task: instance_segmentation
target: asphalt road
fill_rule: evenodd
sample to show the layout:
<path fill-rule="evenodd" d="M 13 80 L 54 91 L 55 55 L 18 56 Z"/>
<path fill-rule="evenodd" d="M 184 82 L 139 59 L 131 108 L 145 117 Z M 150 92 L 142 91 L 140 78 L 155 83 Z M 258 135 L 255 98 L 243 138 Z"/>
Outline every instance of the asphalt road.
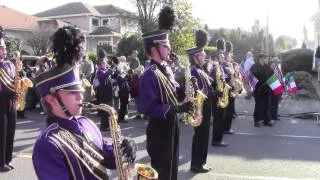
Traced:
<path fill-rule="evenodd" d="M 283 180 L 306 179 L 320 179 L 320 126 L 315 121 L 309 120 L 293 119 L 289 117 L 284 117 L 279 121 L 277 121 L 274 127 L 253 127 L 253 120 L 250 114 L 252 111 L 252 101 L 239 100 L 237 103 L 237 108 L 240 115 L 233 121 L 233 128 L 237 134 L 231 135 L 225 135 L 224 138 L 230 145 L 226 148 L 210 146 L 207 162 L 213 169 L 210 173 L 204 174 L 194 174 L 189 171 L 190 164 L 191 144 L 193 132 L 192 128 L 181 123 L 180 136 L 180 156 L 179 179 L 184 180 L 192 179 L 199 180 L 209 179 L 226 180 Z M 33 169 L 31 157 L 33 145 L 39 133 L 44 126 L 44 120 L 45 116 L 39 115 L 39 112 L 35 111 L 26 113 L 28 118 L 24 120 L 18 120 L 14 148 L 14 158 L 13 163 L 15 170 L 8 173 L 0 173 L 0 180 L 28 180 L 37 179 Z M 150 160 L 145 149 L 145 129 L 147 121 L 141 120 L 130 119 L 128 124 L 121 124 L 123 134 L 134 139 L 138 145 L 139 149 L 136 161 L 149 164 Z M 115 178 L 115 171 L 110 171 L 111 177 Z M 310 106 L 310 103 L 303 102 L 306 106 Z M 282 107 L 288 108 L 285 103 Z M 280 113 L 285 111 L 280 108 Z M 97 118 L 94 117 L 95 121 L 98 123 Z M 108 138 L 109 134 L 103 134 Z"/>

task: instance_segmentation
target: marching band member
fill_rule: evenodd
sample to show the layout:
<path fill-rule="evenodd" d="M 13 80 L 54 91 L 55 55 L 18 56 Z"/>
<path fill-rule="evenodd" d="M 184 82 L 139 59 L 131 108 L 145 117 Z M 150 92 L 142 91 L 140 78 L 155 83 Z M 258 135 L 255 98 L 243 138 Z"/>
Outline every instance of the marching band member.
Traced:
<path fill-rule="evenodd" d="M 142 34 L 147 54 L 150 56 L 150 62 L 140 80 L 139 89 L 143 89 L 139 95 L 139 108 L 140 112 L 150 117 L 146 132 L 147 140 L 147 149 L 148 153 L 151 158 L 151 165 L 159 174 L 159 180 L 176 180 L 178 171 L 179 147 L 179 123 L 176 114 L 179 113 L 193 111 L 193 103 L 187 102 L 181 105 L 178 104 L 178 94 L 183 94 L 183 92 L 178 92 L 178 83 L 174 82 L 174 77 L 170 77 L 167 68 L 170 68 L 164 65 L 165 62 L 169 60 L 169 55 L 171 50 L 168 38 L 168 32 L 173 26 L 175 19 L 174 11 L 169 7 L 164 7 L 159 14 L 159 30 L 154 31 Z"/>
<path fill-rule="evenodd" d="M 232 55 L 233 47 L 231 42 L 230 41 L 226 41 L 226 42 L 225 60 L 222 65 L 228 78 L 226 78 L 226 83 L 228 83 L 231 87 L 232 88 L 230 91 L 229 98 L 229 102 L 227 108 L 226 106 L 226 111 L 224 115 L 224 122 L 225 124 L 224 129 L 224 133 L 227 134 L 234 134 L 234 130 L 231 129 L 233 115 L 234 113 L 235 99 L 236 98 L 231 96 L 231 93 L 234 88 L 232 84 L 234 79 L 235 74 L 234 69 L 232 62 L 233 62 Z"/>
<path fill-rule="evenodd" d="M 225 60 L 224 52 L 225 46 L 225 42 L 222 38 L 217 41 L 218 50 L 219 50 L 215 57 L 213 57 L 214 62 L 214 66 L 211 71 L 210 73 L 210 77 L 214 80 L 213 86 L 214 92 L 212 104 L 213 123 L 212 138 L 211 145 L 214 146 L 219 146 L 224 147 L 229 145 L 223 141 L 223 135 L 225 123 L 224 120 L 224 115 L 226 108 L 228 104 L 228 91 L 229 87 L 226 82 L 226 75 L 225 70 L 222 66 L 222 65 Z"/>
<path fill-rule="evenodd" d="M 5 60 L 6 56 L 6 47 L 5 42 L 3 38 L 4 34 L 2 27 L 0 25 L 0 172 L 6 172 L 11 170 L 14 168 L 11 163 L 12 159 L 13 146 L 14 140 L 16 121 L 17 117 L 16 110 L 16 99 L 18 98 L 18 94 L 15 92 L 14 77 L 16 73 L 14 65 L 9 61 Z"/>
<path fill-rule="evenodd" d="M 80 31 L 73 27 L 69 26 L 58 29 L 53 37 L 53 52 L 57 61 L 58 66 L 38 76 L 35 80 L 37 89 L 52 121 L 42 132 L 36 141 L 33 152 L 33 163 L 38 179 L 43 180 L 66 179 L 108 179 L 106 168 L 112 169 L 116 168 L 113 146 L 103 139 L 101 134 L 95 123 L 86 117 L 80 116 L 82 109 L 83 98 L 81 93 L 83 90 L 81 86 L 78 69 L 73 64 L 81 59 L 82 50 L 82 46 L 84 42 L 84 37 Z M 122 152 L 119 156 L 130 161 L 135 160 L 135 145 L 133 141 L 125 139 L 121 143 Z"/>
<path fill-rule="evenodd" d="M 97 103 L 100 104 L 107 104 L 112 106 L 113 104 L 113 94 L 112 96 L 113 90 L 114 81 L 113 78 L 113 72 L 108 66 L 107 62 L 105 58 L 101 58 L 98 62 L 98 69 L 96 73 L 96 80 L 99 82 L 97 87 L 96 88 L 96 93 Z M 100 120 L 100 130 L 103 131 L 108 131 L 109 129 L 109 122 L 108 124 L 109 115 L 105 112 L 100 111 L 99 114 L 101 119 Z"/>
<path fill-rule="evenodd" d="M 209 76 L 204 69 L 206 54 L 203 47 L 207 44 L 207 35 L 205 31 L 200 30 L 196 32 L 196 38 L 197 46 L 194 48 L 188 49 L 187 52 L 190 61 L 192 65 L 191 70 L 191 76 L 196 79 L 196 87 L 204 93 L 207 97 L 203 104 L 202 117 L 203 117 L 202 121 L 200 125 L 194 128 L 194 133 L 192 145 L 192 151 L 191 166 L 190 170 L 195 173 L 204 173 L 208 172 L 212 169 L 205 165 L 207 160 L 208 147 L 209 141 L 210 123 L 212 111 L 211 104 L 212 106 L 212 99 L 213 95 L 212 90 L 212 80 Z"/>
<path fill-rule="evenodd" d="M 120 103 L 119 114 L 119 122 L 122 123 L 128 123 L 128 122 L 125 117 L 128 112 L 129 96 L 130 89 L 129 84 L 129 76 L 128 72 L 130 68 L 129 67 L 126 61 L 126 60 L 125 56 L 118 57 L 119 64 L 118 62 L 117 68 L 118 72 L 116 74 L 115 78 L 117 85 L 119 88 L 118 94 Z"/>

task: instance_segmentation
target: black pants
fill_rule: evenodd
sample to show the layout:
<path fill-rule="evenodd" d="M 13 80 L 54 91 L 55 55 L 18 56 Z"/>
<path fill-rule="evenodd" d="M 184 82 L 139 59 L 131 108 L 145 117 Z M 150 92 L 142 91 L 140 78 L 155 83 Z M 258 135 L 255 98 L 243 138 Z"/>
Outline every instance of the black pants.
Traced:
<path fill-rule="evenodd" d="M 229 96 L 229 103 L 227 107 L 226 106 L 226 111 L 224 115 L 224 123 L 225 121 L 224 127 L 224 131 L 230 131 L 231 129 L 232 122 L 234 111 L 234 107 L 235 103 L 234 105 L 235 98 Z"/>
<path fill-rule="evenodd" d="M 191 166 L 194 167 L 200 167 L 205 164 L 206 164 L 208 149 L 209 140 L 210 124 L 210 123 L 212 111 L 211 105 L 212 107 L 212 95 L 211 95 L 204 101 L 203 108 L 203 114 L 202 112 L 203 117 L 202 122 L 200 126 L 194 128 L 194 133 L 192 145 L 192 151 Z"/>
<path fill-rule="evenodd" d="M 281 96 L 282 95 L 271 95 L 270 110 L 271 118 L 274 119 L 278 118 L 278 108 Z"/>
<path fill-rule="evenodd" d="M 178 169 L 179 147 L 179 126 L 176 115 L 174 117 L 163 119 L 158 119 L 150 118 L 149 123 L 147 127 L 146 133 L 147 137 L 147 151 L 151 159 L 151 165 L 159 174 L 159 180 L 177 180 Z"/>
<path fill-rule="evenodd" d="M 213 122 L 212 139 L 212 143 L 218 143 L 222 141 L 223 137 L 224 128 L 225 124 L 224 119 L 224 114 L 226 109 L 225 108 L 221 108 L 217 106 L 217 102 L 218 98 L 216 94 L 215 96 L 214 94 L 212 104 Z"/>
<path fill-rule="evenodd" d="M 128 112 L 129 96 L 129 92 L 119 92 L 120 105 L 119 114 L 119 121 L 123 121 L 125 116 Z"/>
<path fill-rule="evenodd" d="M 255 91 L 254 96 L 255 101 L 254 114 L 254 122 L 264 121 L 265 123 L 270 122 L 271 117 L 270 116 L 269 106 L 270 98 L 270 94 L 266 93 L 256 93 Z"/>
<path fill-rule="evenodd" d="M 12 158 L 13 147 L 14 139 L 16 124 L 17 115 L 16 112 L 16 105 L 14 101 L 12 100 L 0 100 L 0 167 L 11 162 Z"/>
<path fill-rule="evenodd" d="M 104 130 L 108 128 L 109 128 L 109 122 L 110 114 L 107 114 L 109 113 L 103 111 L 99 111 L 100 119 L 100 130 Z M 107 102 L 109 103 L 104 103 L 110 106 L 112 106 L 112 102 Z"/>

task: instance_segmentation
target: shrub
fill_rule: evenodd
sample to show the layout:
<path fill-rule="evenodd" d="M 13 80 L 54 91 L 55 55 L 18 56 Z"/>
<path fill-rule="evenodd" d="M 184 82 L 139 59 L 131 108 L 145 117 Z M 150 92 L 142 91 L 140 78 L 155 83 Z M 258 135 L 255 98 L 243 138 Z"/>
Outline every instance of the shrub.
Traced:
<path fill-rule="evenodd" d="M 87 58 L 92 61 L 92 62 L 96 64 L 97 62 L 97 53 L 94 51 L 89 51 L 87 54 Z"/>
<path fill-rule="evenodd" d="M 217 52 L 217 48 L 214 46 L 208 46 L 204 48 L 204 51 L 207 52 L 205 53 L 209 55 L 210 54 Z"/>
<path fill-rule="evenodd" d="M 117 55 L 120 56 L 125 55 L 123 56 L 128 56 L 133 50 L 137 50 L 138 52 L 138 57 L 140 61 L 140 64 L 145 64 L 143 63 L 147 60 L 147 56 L 145 52 L 143 41 L 141 37 L 137 35 L 132 35 L 128 37 L 124 37 L 119 41 L 117 49 Z"/>
<path fill-rule="evenodd" d="M 296 49 L 281 53 L 282 65 L 281 63 L 283 72 L 285 75 L 287 72 L 298 71 L 303 71 L 310 72 L 312 71 L 313 51 L 308 49 L 304 49 L 300 48 L 302 49 Z"/>
<path fill-rule="evenodd" d="M 297 86 L 299 90 L 304 89 L 308 91 L 309 92 L 307 96 L 310 98 L 317 99 L 319 98 L 317 92 L 317 91 L 312 82 L 312 75 L 310 73 L 302 71 L 295 71 L 291 73 L 293 75 Z"/>

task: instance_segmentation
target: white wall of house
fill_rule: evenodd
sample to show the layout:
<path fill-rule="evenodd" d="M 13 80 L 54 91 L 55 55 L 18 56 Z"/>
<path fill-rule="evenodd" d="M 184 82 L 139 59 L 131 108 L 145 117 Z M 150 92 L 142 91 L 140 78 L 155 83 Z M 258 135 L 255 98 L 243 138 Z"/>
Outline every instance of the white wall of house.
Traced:
<path fill-rule="evenodd" d="M 106 36 L 102 37 L 97 36 L 97 37 L 92 36 L 88 36 L 87 38 L 86 36 L 86 51 L 92 51 L 96 52 L 97 45 L 108 44 L 110 44 L 112 46 L 113 50 L 113 52 L 116 52 L 117 48 L 117 45 L 121 38 L 122 37 L 114 36 Z"/>
<path fill-rule="evenodd" d="M 90 21 L 91 17 L 87 16 L 78 16 L 76 17 L 68 17 L 56 18 L 64 21 L 65 21 L 77 26 L 81 29 L 85 30 L 86 31 L 90 31 Z"/>

